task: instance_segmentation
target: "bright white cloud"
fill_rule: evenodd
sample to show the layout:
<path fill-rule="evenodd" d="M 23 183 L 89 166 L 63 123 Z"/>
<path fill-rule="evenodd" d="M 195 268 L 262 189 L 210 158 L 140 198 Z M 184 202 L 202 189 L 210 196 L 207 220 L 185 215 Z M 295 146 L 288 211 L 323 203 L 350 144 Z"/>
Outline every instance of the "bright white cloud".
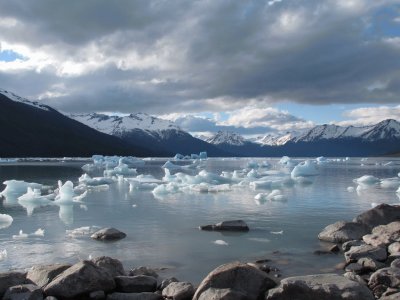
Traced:
<path fill-rule="evenodd" d="M 359 125 L 359 126 L 375 124 L 383 120 L 387 119 L 391 119 L 400 120 L 400 105 L 396 106 L 389 106 L 369 107 L 359 108 L 344 112 L 344 117 L 348 118 L 348 120 L 343 121 L 336 123 L 344 126 L 353 125 Z"/>

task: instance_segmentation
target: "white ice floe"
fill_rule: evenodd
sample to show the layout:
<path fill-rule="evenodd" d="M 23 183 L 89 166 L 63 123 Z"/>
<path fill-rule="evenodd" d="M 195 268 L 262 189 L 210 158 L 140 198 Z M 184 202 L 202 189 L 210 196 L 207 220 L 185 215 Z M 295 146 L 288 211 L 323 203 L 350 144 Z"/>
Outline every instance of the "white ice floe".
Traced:
<path fill-rule="evenodd" d="M 75 196 L 73 184 L 71 181 L 67 181 L 63 184 L 62 185 L 62 181 L 59 180 L 58 183 L 58 194 L 55 199 L 55 202 L 59 204 L 65 203 L 66 204 L 72 203 Z"/>
<path fill-rule="evenodd" d="M 355 188 L 351 186 L 349 186 L 348 188 L 347 186 L 347 191 L 351 193 L 354 192 L 355 192 Z"/>
<path fill-rule="evenodd" d="M 283 234 L 283 230 L 279 231 L 271 231 L 270 233 L 272 234 L 279 235 Z"/>
<path fill-rule="evenodd" d="M 222 240 L 217 240 L 213 242 L 214 244 L 223 246 L 227 246 L 230 245 L 226 242 Z"/>
<path fill-rule="evenodd" d="M 0 194 L 7 198 L 9 196 L 18 197 L 26 193 L 28 187 L 32 188 L 33 189 L 41 189 L 43 185 L 36 183 L 31 183 L 23 181 L 17 180 L 8 180 L 3 182 L 3 184 L 7 186 L 6 187 Z"/>
<path fill-rule="evenodd" d="M 44 237 L 45 231 L 45 230 L 40 228 L 38 229 L 33 233 L 29 235 L 31 236 Z"/>
<path fill-rule="evenodd" d="M 279 161 L 278 163 L 284 166 L 288 167 L 292 167 L 296 165 L 296 162 L 289 157 L 287 156 L 283 156 Z"/>
<path fill-rule="evenodd" d="M 6 228 L 10 226 L 12 224 L 13 220 L 13 219 L 10 215 L 6 214 L 0 214 L 0 229 Z"/>
<path fill-rule="evenodd" d="M 252 160 L 247 163 L 247 168 L 252 169 L 257 169 L 261 166 L 255 161 Z"/>
<path fill-rule="evenodd" d="M 380 182 L 381 187 L 387 189 L 396 189 L 400 187 L 400 178 L 398 177 L 393 177 L 395 178 L 390 178 L 382 179 Z"/>
<path fill-rule="evenodd" d="M 353 180 L 355 183 L 365 185 L 372 185 L 377 184 L 380 180 L 380 179 L 371 175 L 364 175 L 360 177 Z"/>
<path fill-rule="evenodd" d="M 7 259 L 8 255 L 7 250 L 5 249 L 1 250 L 0 251 L 0 261 L 3 261 Z"/>
<path fill-rule="evenodd" d="M 100 227 L 96 226 L 84 226 L 86 227 L 81 227 L 70 230 L 66 230 L 66 233 L 67 237 L 73 238 L 77 238 L 86 237 L 92 234 L 100 229 Z"/>
<path fill-rule="evenodd" d="M 318 164 L 322 164 L 330 162 L 329 161 L 326 157 L 322 156 L 321 157 L 317 157 L 316 160 Z"/>
<path fill-rule="evenodd" d="M 215 185 L 211 185 L 206 183 L 199 183 L 201 184 L 191 185 L 190 184 L 189 189 L 192 191 L 203 193 L 210 193 L 225 192 L 230 191 L 232 190 L 230 185 L 228 184 Z"/>
<path fill-rule="evenodd" d="M 12 238 L 15 239 L 26 239 L 30 236 L 22 231 L 24 230 L 20 230 L 18 235 L 12 235 Z"/>
<path fill-rule="evenodd" d="M 123 163 L 123 159 L 120 159 L 118 164 L 114 169 L 110 170 L 105 170 L 104 172 L 104 176 L 106 177 L 119 176 L 117 175 L 132 176 L 137 175 L 137 170 L 129 167 L 128 165 Z"/>
<path fill-rule="evenodd" d="M 282 201 L 286 200 L 286 198 L 283 194 L 281 190 L 274 190 L 269 193 L 261 193 L 257 194 L 254 198 L 255 199 L 257 204 L 261 204 L 264 203 L 269 200 L 270 201 Z"/>
<path fill-rule="evenodd" d="M 54 205 L 54 202 L 50 200 L 55 198 L 55 195 L 56 194 L 52 193 L 48 195 L 41 195 L 41 190 L 39 189 L 33 189 L 29 187 L 28 186 L 27 192 L 18 198 L 18 203 L 26 209 L 27 211 L 28 217 L 32 215 L 35 208 L 48 206 L 49 205 Z"/>
<path fill-rule="evenodd" d="M 293 169 L 291 173 L 291 177 L 294 178 L 302 176 L 302 177 L 307 176 L 313 176 L 318 175 L 318 171 L 315 165 L 310 160 L 306 160 L 306 161 L 300 163 Z"/>
<path fill-rule="evenodd" d="M 111 183 L 115 182 L 115 179 L 108 177 L 95 177 L 93 178 L 86 173 L 84 173 L 78 180 L 80 184 L 84 184 L 88 186 L 95 186 L 107 184 L 111 184 Z"/>

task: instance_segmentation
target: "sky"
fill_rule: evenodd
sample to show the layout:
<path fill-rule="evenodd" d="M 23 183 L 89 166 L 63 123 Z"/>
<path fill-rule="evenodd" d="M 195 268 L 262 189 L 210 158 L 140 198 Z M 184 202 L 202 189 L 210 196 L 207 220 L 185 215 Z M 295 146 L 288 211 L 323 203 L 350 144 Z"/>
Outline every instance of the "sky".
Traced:
<path fill-rule="evenodd" d="M 194 133 L 214 132 L 218 130 L 230 130 L 245 135 L 275 134 L 306 129 L 318 124 L 330 123 L 361 126 L 375 123 L 388 118 L 400 119 L 400 0 L 273 0 L 269 1 L 205 0 L 149 0 L 145 1 L 71 0 L 8 0 L 0 2 L 0 87 L 22 96 L 51 106 L 65 113 L 80 113 L 103 112 L 121 114 L 141 112 L 173 120 L 184 129 Z"/>

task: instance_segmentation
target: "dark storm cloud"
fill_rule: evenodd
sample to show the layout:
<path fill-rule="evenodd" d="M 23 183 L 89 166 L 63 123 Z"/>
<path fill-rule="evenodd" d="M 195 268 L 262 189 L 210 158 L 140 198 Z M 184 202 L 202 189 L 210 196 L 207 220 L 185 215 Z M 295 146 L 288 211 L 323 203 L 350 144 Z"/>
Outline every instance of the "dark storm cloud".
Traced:
<path fill-rule="evenodd" d="M 25 96 L 42 95 L 43 101 L 67 112 L 90 111 L 115 111 L 124 112 L 143 111 L 151 113 L 218 111 L 243 107 L 251 101 L 260 105 L 269 105 L 283 100 L 313 104 L 344 103 L 397 103 L 400 60 L 400 24 L 394 21 L 399 11 L 398 1 L 327 0 L 279 1 L 122 1 L 90 0 L 84 1 L 14 0 L 0 2 L 0 34 L 0 42 L 26 47 L 33 58 L 36 52 L 44 54 L 37 59 L 29 59 L 20 67 L 0 70 L 1 86 Z M 378 82 L 383 83 L 379 89 L 370 89 Z M 50 57 L 46 65 L 44 61 L 46 56 Z"/>

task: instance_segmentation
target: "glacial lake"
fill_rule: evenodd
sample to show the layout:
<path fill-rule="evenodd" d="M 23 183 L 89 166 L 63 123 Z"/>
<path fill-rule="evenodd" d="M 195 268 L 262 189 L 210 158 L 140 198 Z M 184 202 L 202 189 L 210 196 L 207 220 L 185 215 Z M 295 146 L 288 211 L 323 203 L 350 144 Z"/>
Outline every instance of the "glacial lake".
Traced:
<path fill-rule="evenodd" d="M 312 252 L 327 246 L 317 239 L 317 235 L 326 225 L 341 220 L 349 220 L 378 203 L 399 204 L 395 186 L 383 187 L 378 183 L 359 190 L 348 191 L 348 187 L 358 187 L 352 180 L 365 175 L 372 175 L 380 179 L 397 178 L 400 171 L 400 158 L 350 158 L 349 160 L 329 161 L 316 165 L 319 174 L 312 177 L 311 182 L 287 184 L 279 187 L 283 197 L 278 200 L 255 201 L 257 193 L 270 193 L 271 189 L 258 189 L 246 184 L 232 186 L 230 191 L 212 192 L 185 191 L 154 196 L 151 190 L 129 190 L 129 184 L 123 180 L 110 184 L 108 189 L 92 190 L 81 201 L 64 207 L 58 206 L 31 207 L 29 215 L 27 209 L 11 199 L 1 199 L 0 213 L 12 216 L 13 222 L 9 227 L 0 229 L 0 250 L 3 254 L 0 263 L 0 270 L 24 269 L 37 264 L 62 263 L 74 263 L 79 260 L 105 255 L 120 259 L 128 271 L 131 267 L 144 266 L 164 269 L 158 273 L 164 277 L 171 276 L 197 284 L 214 268 L 224 263 L 237 260 L 247 262 L 263 259 L 271 259 L 270 265 L 279 267 L 283 276 L 329 272 L 335 272 L 334 266 L 343 260 L 343 255 L 316 255 Z M 74 161 L 0 162 L 0 182 L 12 179 L 34 182 L 57 188 L 57 181 L 71 181 L 77 186 L 78 178 L 85 172 L 80 168 L 90 160 Z M 280 165 L 279 158 L 266 159 L 240 158 L 210 158 L 201 162 L 200 168 L 184 170 L 186 174 L 194 175 L 203 170 L 218 174 L 246 169 L 249 164 L 268 162 L 270 167 L 256 170 L 261 174 L 265 171 L 277 171 L 290 177 L 291 168 Z M 105 243 L 90 239 L 89 235 L 79 236 L 69 236 L 66 231 L 88 226 L 115 227 L 127 234 L 126 238 L 117 242 Z M 248 233 L 226 233 L 199 231 L 198 226 L 233 219 L 243 219 L 251 229 Z M 137 168 L 138 174 L 150 174 L 159 179 L 165 175 L 161 167 L 168 159 L 147 159 L 145 166 Z M 21 230 L 29 235 L 40 228 L 44 230 L 44 236 L 13 237 Z M 181 166 L 192 162 L 180 161 Z M 305 160 L 295 158 L 296 164 Z M 0 191 L 6 186 L 0 184 Z M 91 175 L 101 175 L 100 171 Z"/>

